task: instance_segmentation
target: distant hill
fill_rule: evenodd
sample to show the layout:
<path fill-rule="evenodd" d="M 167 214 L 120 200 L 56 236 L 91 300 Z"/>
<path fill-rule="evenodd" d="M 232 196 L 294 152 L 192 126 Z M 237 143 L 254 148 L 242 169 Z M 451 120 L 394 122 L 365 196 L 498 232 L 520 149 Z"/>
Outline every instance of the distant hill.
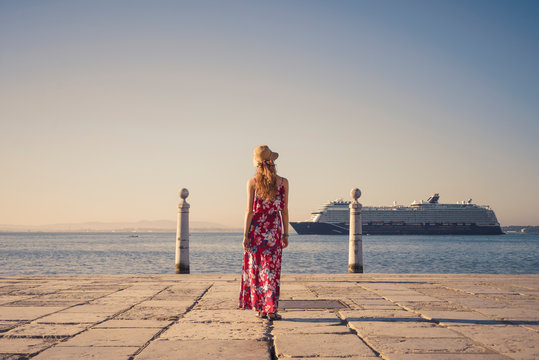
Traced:
<path fill-rule="evenodd" d="M 143 220 L 135 222 L 97 222 L 67 223 L 53 224 L 33 226 L 29 225 L 0 225 L 0 231 L 5 232 L 114 232 L 130 232 L 134 231 L 145 232 L 176 232 L 176 221 L 164 220 L 157 220 L 155 221 Z M 217 223 L 192 221 L 190 224 L 190 231 L 226 232 L 241 231 L 239 228 L 231 228 Z"/>

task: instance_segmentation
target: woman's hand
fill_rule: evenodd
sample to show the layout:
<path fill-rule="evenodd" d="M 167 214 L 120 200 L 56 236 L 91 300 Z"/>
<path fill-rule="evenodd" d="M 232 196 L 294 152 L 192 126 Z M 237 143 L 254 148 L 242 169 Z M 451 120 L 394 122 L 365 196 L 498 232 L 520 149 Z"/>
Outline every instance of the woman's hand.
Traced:
<path fill-rule="evenodd" d="M 244 251 L 248 251 L 250 247 L 250 241 L 248 236 L 244 236 L 243 243 L 243 247 Z"/>
<path fill-rule="evenodd" d="M 282 239 L 282 247 L 285 248 L 288 246 L 289 240 L 288 242 L 289 238 L 287 234 L 286 233 L 286 237 L 285 234 L 283 234 Z"/>

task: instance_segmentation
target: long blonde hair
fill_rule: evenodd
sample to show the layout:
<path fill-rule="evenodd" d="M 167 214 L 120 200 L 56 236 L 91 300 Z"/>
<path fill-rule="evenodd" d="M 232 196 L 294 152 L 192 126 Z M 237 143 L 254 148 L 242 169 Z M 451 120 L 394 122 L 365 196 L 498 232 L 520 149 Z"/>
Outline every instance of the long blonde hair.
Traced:
<path fill-rule="evenodd" d="M 275 164 L 271 161 L 265 160 L 267 161 L 261 161 L 257 163 L 257 167 L 255 179 L 256 192 L 258 197 L 262 199 L 267 201 L 271 201 L 275 199 L 277 192 L 277 179 L 276 168 Z"/>

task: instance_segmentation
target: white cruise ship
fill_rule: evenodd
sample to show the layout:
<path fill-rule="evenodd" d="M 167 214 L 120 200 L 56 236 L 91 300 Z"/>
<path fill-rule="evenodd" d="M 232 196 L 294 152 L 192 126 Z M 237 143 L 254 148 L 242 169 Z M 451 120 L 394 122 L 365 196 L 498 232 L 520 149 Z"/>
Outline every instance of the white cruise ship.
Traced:
<path fill-rule="evenodd" d="M 503 234 L 499 223 L 493 210 L 488 205 L 477 205 L 472 203 L 471 199 L 453 204 L 438 204 L 439 194 L 435 193 L 426 201 L 414 202 L 409 206 L 398 205 L 378 207 L 366 206 L 362 207 L 362 234 L 398 234 L 407 235 L 412 234 L 447 235 L 484 235 Z M 302 222 L 291 222 L 290 224 L 298 234 L 322 234 L 326 235 L 333 234 L 340 235 L 349 233 L 349 207 L 350 201 L 336 200 L 325 204 L 317 211 L 313 212 L 310 220 Z"/>

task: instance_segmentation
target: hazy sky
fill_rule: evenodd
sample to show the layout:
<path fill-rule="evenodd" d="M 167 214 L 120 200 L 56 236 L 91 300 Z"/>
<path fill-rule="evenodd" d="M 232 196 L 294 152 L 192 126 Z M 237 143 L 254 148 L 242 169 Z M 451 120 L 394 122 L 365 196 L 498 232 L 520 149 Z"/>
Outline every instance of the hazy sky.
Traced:
<path fill-rule="evenodd" d="M 39 224 L 92 221 L 174 220 L 177 212 L 178 190 L 186 186 L 190 191 L 191 219 L 241 227 L 245 208 L 245 182 L 254 172 L 251 152 L 256 145 L 266 144 L 279 153 L 278 171 L 290 180 L 290 220 L 304 220 L 322 203 L 339 197 L 348 198 L 351 187 L 361 188 L 363 205 L 408 204 L 439 191 L 443 203 L 473 198 L 475 203 L 492 205 L 501 224 L 539 224 L 539 2 L 533 1 L 146 1 L 0 1 L 0 224 Z"/>

